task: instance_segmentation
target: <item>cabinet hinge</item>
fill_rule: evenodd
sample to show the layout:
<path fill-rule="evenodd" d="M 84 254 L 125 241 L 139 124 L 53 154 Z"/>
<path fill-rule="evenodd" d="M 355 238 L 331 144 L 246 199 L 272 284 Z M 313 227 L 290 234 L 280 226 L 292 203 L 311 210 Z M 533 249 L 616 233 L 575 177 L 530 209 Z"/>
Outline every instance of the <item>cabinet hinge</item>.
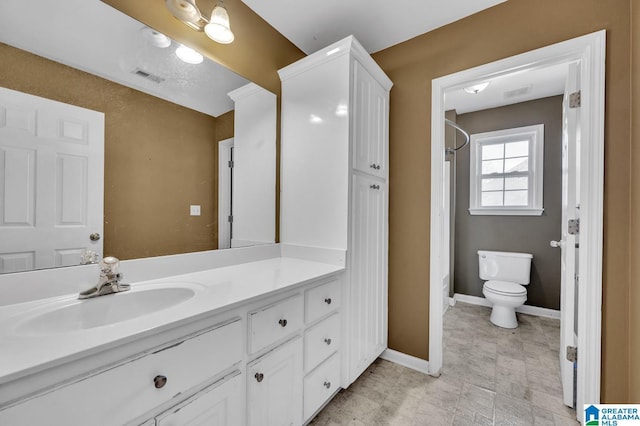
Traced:
<path fill-rule="evenodd" d="M 569 108 L 577 108 L 581 106 L 581 91 L 577 91 L 572 93 L 569 95 Z"/>
<path fill-rule="evenodd" d="M 233 223 L 233 216 L 231 215 L 228 216 L 228 221 L 229 223 Z"/>
<path fill-rule="evenodd" d="M 228 161 L 228 166 L 229 168 L 233 168 L 234 166 L 234 162 L 235 161 L 232 160 Z"/>
<path fill-rule="evenodd" d="M 578 235 L 580 230 L 580 220 L 578 219 L 572 219 L 568 221 L 568 228 L 567 230 L 568 234 L 573 235 Z"/>
<path fill-rule="evenodd" d="M 574 363 L 578 362 L 577 361 L 577 347 L 573 346 L 567 346 L 566 349 L 566 357 L 567 361 Z"/>

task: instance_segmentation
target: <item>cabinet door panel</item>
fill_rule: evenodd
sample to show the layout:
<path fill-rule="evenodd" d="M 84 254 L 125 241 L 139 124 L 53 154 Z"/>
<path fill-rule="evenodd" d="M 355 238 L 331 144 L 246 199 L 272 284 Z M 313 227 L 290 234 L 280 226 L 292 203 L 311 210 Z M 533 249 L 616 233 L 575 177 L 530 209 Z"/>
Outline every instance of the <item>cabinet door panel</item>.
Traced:
<path fill-rule="evenodd" d="M 192 397 L 157 417 L 157 426 L 236 426 L 242 423 L 241 375 L 238 371 L 235 376 L 229 379 L 225 378 L 222 383 L 215 383 L 199 392 Z"/>
<path fill-rule="evenodd" d="M 386 347 L 387 296 L 386 289 L 386 218 L 387 186 L 375 179 L 354 175 L 351 270 L 351 288 L 349 317 L 350 321 L 350 380 L 357 378 Z"/>
<path fill-rule="evenodd" d="M 302 339 L 296 338 L 260 358 L 247 368 L 247 390 L 248 424 L 255 426 L 280 426 L 297 425 L 301 423 L 302 417 Z"/>
<path fill-rule="evenodd" d="M 386 177 L 388 127 L 388 94 L 367 71 L 362 67 L 358 61 L 354 61 L 354 81 L 353 112 L 354 116 L 353 125 L 353 167 L 357 170 L 377 176 Z"/>

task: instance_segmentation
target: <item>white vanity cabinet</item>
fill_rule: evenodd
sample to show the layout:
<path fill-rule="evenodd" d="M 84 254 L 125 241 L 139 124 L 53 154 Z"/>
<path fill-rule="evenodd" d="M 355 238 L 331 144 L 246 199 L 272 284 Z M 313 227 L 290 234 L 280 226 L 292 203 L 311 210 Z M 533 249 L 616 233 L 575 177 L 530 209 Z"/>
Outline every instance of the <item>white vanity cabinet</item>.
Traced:
<path fill-rule="evenodd" d="M 392 82 L 356 40 L 351 36 L 279 70 L 282 82 L 281 195 L 281 240 L 284 244 L 347 250 L 345 282 L 342 294 L 341 320 L 344 332 L 341 354 L 345 366 L 341 385 L 346 388 L 387 348 L 388 158 L 389 93 Z"/>
<path fill-rule="evenodd" d="M 0 408 L 0 425 L 22 426 L 42 424 L 79 425 L 175 426 L 189 425 L 252 426 L 303 425 L 340 387 L 341 361 L 341 337 L 342 273 L 333 273 L 300 282 L 293 281 L 279 291 L 263 293 L 219 312 L 215 311 L 191 323 L 176 325 L 179 331 L 172 329 L 156 336 L 148 349 L 132 351 L 135 355 L 104 365 L 97 365 L 86 373 L 66 378 L 60 376 L 59 383 L 50 388 L 38 389 Z M 309 261 L 300 267 L 309 267 Z"/>

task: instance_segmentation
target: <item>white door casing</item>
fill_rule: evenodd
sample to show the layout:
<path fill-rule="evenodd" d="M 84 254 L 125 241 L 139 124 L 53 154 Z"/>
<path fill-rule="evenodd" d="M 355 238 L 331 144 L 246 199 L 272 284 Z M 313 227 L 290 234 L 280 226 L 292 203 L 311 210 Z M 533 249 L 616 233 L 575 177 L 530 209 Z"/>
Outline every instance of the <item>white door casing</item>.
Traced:
<path fill-rule="evenodd" d="M 11 272 L 80 264 L 82 251 L 91 250 L 102 256 L 103 246 L 104 114 L 83 108 L 7 89 L 0 87 L 0 234 L 0 272 Z M 98 241 L 89 240 L 92 233 L 101 235 Z"/>
<path fill-rule="evenodd" d="M 580 282 L 584 283 L 578 295 L 579 312 L 577 316 L 578 344 L 580 351 L 577 373 L 576 403 L 579 408 L 584 403 L 596 404 L 600 402 L 602 281 L 604 146 L 605 30 L 572 39 L 432 80 L 431 153 L 430 275 L 429 343 L 429 370 L 431 375 L 439 375 L 442 367 L 442 254 L 444 235 L 443 181 L 444 177 L 444 98 L 446 90 L 463 87 L 506 74 L 563 63 L 577 62 L 580 72 L 582 92 L 580 114 L 580 132 L 582 144 L 579 156 L 578 169 L 580 202 L 579 269 Z"/>
<path fill-rule="evenodd" d="M 232 168 L 234 139 L 230 138 L 218 142 L 218 249 L 231 248 L 232 228 L 232 223 L 231 218 L 233 214 L 232 209 L 233 166 Z"/>

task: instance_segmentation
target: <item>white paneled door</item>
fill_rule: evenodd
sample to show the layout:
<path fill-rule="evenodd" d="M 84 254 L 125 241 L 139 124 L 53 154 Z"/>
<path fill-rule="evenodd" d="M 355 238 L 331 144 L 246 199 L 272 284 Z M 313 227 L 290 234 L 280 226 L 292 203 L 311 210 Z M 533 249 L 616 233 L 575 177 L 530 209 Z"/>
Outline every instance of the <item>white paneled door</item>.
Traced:
<path fill-rule="evenodd" d="M 79 264 L 82 252 L 90 250 L 102 255 L 104 148 L 104 114 L 94 111 L 3 88 L 0 88 L 0 273 Z"/>
<path fill-rule="evenodd" d="M 578 155 L 580 147 L 580 114 L 579 102 L 576 98 L 576 94 L 580 93 L 580 77 L 578 63 L 570 63 L 563 102 L 562 179 L 562 222 L 561 226 L 562 240 L 551 242 L 552 246 L 561 248 L 561 324 L 560 347 L 560 365 L 564 404 L 575 408 L 576 363 L 568 358 L 567 353 L 568 349 L 577 347 L 577 325 L 575 320 L 578 307 L 577 303 L 578 271 L 578 243 L 577 232 L 570 223 L 579 223 L 579 190 Z"/>
<path fill-rule="evenodd" d="M 386 255 L 385 250 L 387 184 L 377 179 L 354 174 L 353 197 L 353 212 L 354 222 L 352 228 L 353 235 L 351 273 L 350 313 L 352 322 L 350 339 L 351 349 L 351 378 L 355 379 L 386 349 L 387 341 L 386 271 L 385 262 Z"/>

